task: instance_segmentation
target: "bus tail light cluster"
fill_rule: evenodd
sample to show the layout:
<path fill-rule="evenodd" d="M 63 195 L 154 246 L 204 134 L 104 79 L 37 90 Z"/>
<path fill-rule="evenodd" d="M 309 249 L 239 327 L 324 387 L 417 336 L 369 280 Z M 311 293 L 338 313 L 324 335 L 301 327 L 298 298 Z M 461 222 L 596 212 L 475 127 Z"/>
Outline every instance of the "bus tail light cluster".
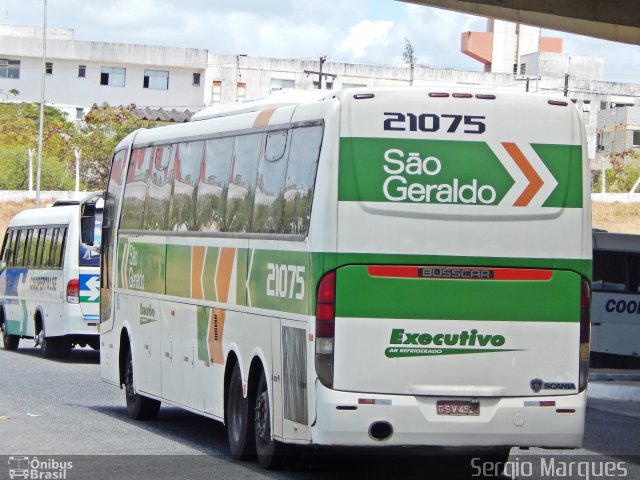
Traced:
<path fill-rule="evenodd" d="M 77 304 L 79 303 L 79 279 L 72 279 L 67 283 L 66 292 L 66 299 L 68 303 Z"/>
<path fill-rule="evenodd" d="M 591 290 L 589 282 L 586 278 L 582 278 L 581 283 L 580 314 L 580 339 L 579 362 L 579 391 L 583 391 L 587 385 L 589 366 L 590 338 L 590 316 Z"/>
<path fill-rule="evenodd" d="M 335 271 L 331 271 L 324 276 L 320 281 L 318 285 L 316 304 L 316 311 L 315 356 L 316 372 L 321 383 L 328 388 L 332 388 L 333 382 L 333 360 L 335 328 L 335 312 L 336 282 Z"/>

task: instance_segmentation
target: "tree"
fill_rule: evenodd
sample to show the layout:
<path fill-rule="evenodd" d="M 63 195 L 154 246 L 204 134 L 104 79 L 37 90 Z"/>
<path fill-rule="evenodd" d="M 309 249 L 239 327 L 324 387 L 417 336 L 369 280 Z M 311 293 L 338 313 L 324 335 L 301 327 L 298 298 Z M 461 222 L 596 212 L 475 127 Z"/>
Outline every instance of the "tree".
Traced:
<path fill-rule="evenodd" d="M 95 105 L 85 116 L 83 124 L 79 126 L 74 139 L 74 143 L 81 152 L 81 181 L 86 188 L 92 190 L 105 189 L 112 158 L 115 148 L 120 141 L 130 133 L 140 128 L 146 128 L 155 126 L 156 122 L 145 121 L 137 119 L 132 112 L 135 106 L 123 107 L 111 107 L 104 103 L 99 107 Z"/>
<path fill-rule="evenodd" d="M 624 151 L 611 154 L 611 168 L 606 171 L 606 192 L 614 192 L 625 193 L 630 191 L 640 177 L 640 154 L 630 149 Z"/>
<path fill-rule="evenodd" d="M 39 119 L 39 103 L 0 103 L 0 189 L 26 189 L 28 185 L 29 161 L 28 150 L 37 148 L 37 142 Z M 74 125 L 68 121 L 65 114 L 52 107 L 45 107 L 44 115 L 43 148 L 41 186 L 42 190 L 56 190 L 73 188 L 72 167 L 72 144 L 71 140 L 74 133 Z"/>
<path fill-rule="evenodd" d="M 402 56 L 405 63 L 410 65 L 410 85 L 413 86 L 414 70 L 415 64 L 418 58 L 414 55 L 415 51 L 409 39 L 405 37 L 405 49 Z"/>

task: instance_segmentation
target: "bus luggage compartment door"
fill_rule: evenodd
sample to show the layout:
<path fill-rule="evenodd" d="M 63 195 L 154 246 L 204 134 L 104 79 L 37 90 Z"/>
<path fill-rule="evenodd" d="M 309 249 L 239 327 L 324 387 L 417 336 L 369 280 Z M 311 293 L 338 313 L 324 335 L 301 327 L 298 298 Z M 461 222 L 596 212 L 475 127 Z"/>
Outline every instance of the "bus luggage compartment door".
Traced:
<path fill-rule="evenodd" d="M 581 276 L 571 271 L 489 267 L 349 265 L 338 269 L 336 276 L 336 309 L 333 389 L 376 393 L 451 396 L 517 396 L 577 394 L 579 382 L 579 355 Z"/>

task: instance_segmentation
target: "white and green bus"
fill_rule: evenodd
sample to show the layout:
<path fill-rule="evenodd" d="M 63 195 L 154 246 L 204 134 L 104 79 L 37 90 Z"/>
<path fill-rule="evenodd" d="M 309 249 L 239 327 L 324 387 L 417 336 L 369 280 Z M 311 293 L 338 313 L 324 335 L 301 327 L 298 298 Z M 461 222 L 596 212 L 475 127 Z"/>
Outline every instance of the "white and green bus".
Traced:
<path fill-rule="evenodd" d="M 51 358 L 66 358 L 74 346 L 99 348 L 99 246 L 102 227 L 102 202 L 103 192 L 96 192 L 79 201 L 64 201 L 55 203 L 51 207 L 24 210 L 16 215 L 10 222 L 5 234 L 0 255 L 0 326 L 5 350 L 14 350 L 18 348 L 21 337 L 35 339 L 35 345 L 40 345 L 43 356 Z"/>
<path fill-rule="evenodd" d="M 583 438 L 589 346 L 589 313 L 591 266 L 591 226 L 589 166 L 585 156 L 583 127 L 574 106 L 564 98 L 502 92 L 416 88 L 344 89 L 314 101 L 240 104 L 235 111 L 200 116 L 197 122 L 134 132 L 117 145 L 106 196 L 102 251 L 101 368 L 103 380 L 125 388 L 128 413 L 136 419 L 153 419 L 163 401 L 226 423 L 232 456 L 242 459 L 256 452 L 263 467 L 275 466 L 288 445 L 381 447 L 433 445 L 506 457 L 511 446 L 579 447 Z"/>

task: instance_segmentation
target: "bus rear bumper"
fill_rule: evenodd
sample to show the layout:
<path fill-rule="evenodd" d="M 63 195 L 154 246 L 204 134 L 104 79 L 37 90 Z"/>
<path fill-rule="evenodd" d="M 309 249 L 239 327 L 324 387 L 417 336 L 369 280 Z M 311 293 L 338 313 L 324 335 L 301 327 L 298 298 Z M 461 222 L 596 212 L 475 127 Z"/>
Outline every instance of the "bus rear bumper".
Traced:
<path fill-rule="evenodd" d="M 476 416 L 460 416 L 438 415 L 435 402 L 454 398 L 346 392 L 331 390 L 316 382 L 317 406 L 317 418 L 311 429 L 312 443 L 318 445 L 363 446 L 427 446 L 450 447 L 481 447 L 504 446 L 559 448 L 577 448 L 582 445 L 586 410 L 586 391 L 574 395 L 496 398 L 492 397 L 480 398 L 480 414 Z M 372 430 L 385 421 L 391 426 L 391 434 L 383 439 L 375 439 L 380 430 Z M 385 426 L 381 430 L 384 434 L 389 429 Z M 472 400 L 456 398 L 454 400 Z"/>

